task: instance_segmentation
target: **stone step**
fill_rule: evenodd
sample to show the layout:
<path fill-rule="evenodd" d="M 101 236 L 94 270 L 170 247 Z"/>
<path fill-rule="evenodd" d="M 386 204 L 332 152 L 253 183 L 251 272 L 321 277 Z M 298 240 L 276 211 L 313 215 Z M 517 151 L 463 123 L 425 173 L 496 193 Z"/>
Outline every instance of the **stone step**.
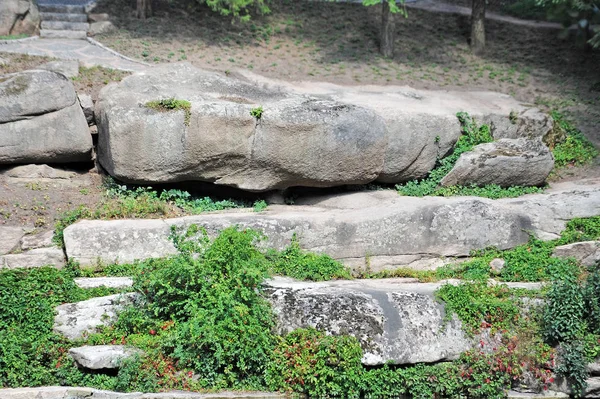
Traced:
<path fill-rule="evenodd" d="M 41 25 L 41 29 L 56 30 L 82 31 L 87 31 L 89 28 L 89 24 L 86 22 L 80 22 L 58 21 L 42 21 Z"/>
<path fill-rule="evenodd" d="M 64 14 L 75 13 L 81 14 L 85 13 L 85 7 L 80 5 L 76 5 L 54 4 L 41 4 L 38 6 L 40 12 L 49 13 L 66 13 Z"/>
<path fill-rule="evenodd" d="M 112 288 L 125 288 L 133 286 L 133 279 L 129 277 L 97 277 L 93 278 L 75 278 L 74 281 L 77 286 L 84 289 L 93 288 L 103 287 Z"/>
<path fill-rule="evenodd" d="M 42 21 L 56 21 L 79 22 L 87 22 L 88 18 L 86 14 L 80 13 L 64 13 L 46 12 L 42 12 L 41 17 Z"/>
<path fill-rule="evenodd" d="M 45 38 L 54 38 L 77 39 L 87 39 L 87 31 L 83 30 L 79 31 L 59 30 L 42 29 L 40 32 L 40 37 Z"/>

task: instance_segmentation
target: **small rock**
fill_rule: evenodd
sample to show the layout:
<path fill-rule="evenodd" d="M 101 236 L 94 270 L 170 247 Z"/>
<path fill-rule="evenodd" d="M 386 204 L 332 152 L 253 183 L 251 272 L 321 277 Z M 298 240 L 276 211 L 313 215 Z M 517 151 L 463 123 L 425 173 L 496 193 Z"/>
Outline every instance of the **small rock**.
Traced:
<path fill-rule="evenodd" d="M 0 226 L 0 255 L 6 254 L 12 251 L 18 244 L 21 238 L 24 234 L 23 229 L 19 227 L 5 226 Z M 2 265 L 1 261 L 0 265 Z"/>
<path fill-rule="evenodd" d="M 504 267 L 506 262 L 505 261 L 504 259 L 498 258 L 494 258 L 490 263 L 491 270 L 496 273 L 500 273 Z"/>
<path fill-rule="evenodd" d="M 99 277 L 97 278 L 75 278 L 74 281 L 77 286 L 84 289 L 101 287 L 114 288 L 124 288 L 133 286 L 133 279 L 129 277 Z"/>
<path fill-rule="evenodd" d="M 108 21 L 109 19 L 109 14 L 105 13 L 90 13 L 92 14 L 88 14 L 88 21 L 91 23 L 97 22 L 101 22 Z"/>
<path fill-rule="evenodd" d="M 40 165 L 32 164 L 26 165 L 13 167 L 0 172 L 1 175 L 13 178 L 32 179 L 68 179 L 76 175 L 75 173 L 56 168 L 54 168 L 44 164 Z"/>
<path fill-rule="evenodd" d="M 584 266 L 594 266 L 600 259 L 600 241 L 587 241 L 585 242 L 580 242 L 566 245 L 558 246 L 554 249 L 553 256 L 560 258 L 573 258 L 575 259 Z"/>
<path fill-rule="evenodd" d="M 142 353 L 141 351 L 134 348 L 126 347 L 122 345 L 101 345 L 97 346 L 84 346 L 70 349 L 69 353 L 79 368 L 80 367 L 94 370 L 109 369 L 118 369 L 121 361 L 137 353 Z"/>
<path fill-rule="evenodd" d="M 51 230 L 45 232 L 34 234 L 29 234 L 22 237 L 20 245 L 22 250 L 25 251 L 40 248 L 48 247 L 52 247 L 53 243 L 52 241 L 54 232 Z"/>
<path fill-rule="evenodd" d="M 65 257 L 63 251 L 59 248 L 38 248 L 18 254 L 11 254 L 0 256 L 0 268 L 16 269 L 17 268 L 34 268 L 46 266 L 51 266 L 60 269 L 65 266 Z"/>
<path fill-rule="evenodd" d="M 78 77 L 79 73 L 79 62 L 76 60 L 61 60 L 57 61 L 53 61 L 40 65 L 39 69 L 47 70 L 55 72 L 62 74 L 68 78 Z"/>
<path fill-rule="evenodd" d="M 135 293 L 127 293 L 93 298 L 88 300 L 75 303 L 69 303 L 61 305 L 56 308 L 57 313 L 54 320 L 54 326 L 53 330 L 71 340 L 80 339 L 85 335 L 95 331 L 97 327 L 111 324 L 116 318 L 116 312 L 125 306 L 134 302 L 137 296 Z"/>
<path fill-rule="evenodd" d="M 89 94 L 78 94 L 78 99 L 87 121 L 90 126 L 95 124 L 94 113 L 94 104 L 92 98 Z"/>
<path fill-rule="evenodd" d="M 94 22 L 90 24 L 89 34 L 93 35 L 92 36 L 100 34 L 109 33 L 117 29 L 115 27 L 110 21 L 101 21 L 99 22 Z"/>

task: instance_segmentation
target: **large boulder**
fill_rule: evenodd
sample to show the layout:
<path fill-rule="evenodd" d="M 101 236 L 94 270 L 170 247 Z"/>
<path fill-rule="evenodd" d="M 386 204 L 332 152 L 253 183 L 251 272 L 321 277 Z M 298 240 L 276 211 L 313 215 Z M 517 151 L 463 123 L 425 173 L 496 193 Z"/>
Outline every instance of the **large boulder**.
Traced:
<path fill-rule="evenodd" d="M 473 184 L 479 186 L 494 184 L 504 187 L 517 186 L 538 186 L 544 183 L 554 166 L 554 160 L 549 149 L 542 141 L 523 138 L 517 139 L 501 139 L 494 142 L 477 145 L 472 150 L 462 154 L 451 171 L 441 180 L 441 185 L 446 186 L 460 185 L 464 186 Z"/>
<path fill-rule="evenodd" d="M 64 75 L 48 71 L 27 71 L 0 76 L 0 164 L 29 163 L 58 163 L 87 161 L 91 159 L 92 142 L 85 116 L 78 102 L 73 85 Z"/>
<path fill-rule="evenodd" d="M 330 334 L 338 335 L 347 334 L 357 338 L 363 350 L 362 362 L 366 365 L 405 364 L 451 360 L 458 358 L 460 354 L 472 347 L 472 342 L 464 333 L 460 322 L 455 315 L 449 320 L 445 320 L 444 307 L 435 301 L 434 292 L 441 284 L 402 283 L 394 279 L 376 280 L 336 281 L 315 283 L 299 282 L 284 278 L 275 278 L 267 283 L 267 294 L 277 318 L 277 333 L 286 334 L 298 328 L 312 327 Z"/>
<path fill-rule="evenodd" d="M 118 262 L 123 263 L 175 254 L 177 250 L 169 239 L 172 225 L 182 230 L 193 223 L 202 226 L 212 235 L 227 227 L 236 225 L 260 230 L 266 234 L 265 246 L 280 249 L 288 245 L 295 233 L 301 246 L 307 250 L 325 253 L 351 266 L 364 267 L 368 257 L 372 271 L 408 265 L 404 262 L 434 260 L 444 257 L 466 257 L 474 250 L 494 246 L 502 250 L 528 242 L 530 232 L 543 239 L 557 239 L 567 220 L 576 217 L 588 217 L 600 214 L 600 187 L 596 184 L 571 186 L 521 198 L 494 200 L 472 197 L 434 197 L 420 198 L 399 196 L 395 191 L 382 191 L 355 193 L 297 202 L 309 205 L 283 205 L 271 206 L 262 213 L 233 211 L 162 220 L 101 220 L 81 221 L 66 228 L 64 232 L 65 247 L 68 258 L 83 265 Z"/>
<path fill-rule="evenodd" d="M 192 180 L 227 185 L 251 191 L 265 191 L 296 186 L 326 187 L 375 181 L 394 183 L 422 177 L 434 167 L 436 160 L 449 152 L 462 132 L 455 113 L 466 109 L 482 120 L 489 118 L 508 121 L 495 129 L 497 136 L 534 136 L 541 140 L 549 127 L 538 122 L 545 117 L 539 111 L 525 108 L 508 96 L 485 92 L 464 94 L 418 91 L 413 89 L 373 87 L 346 89 L 333 86 L 310 93 L 270 81 L 256 82 L 246 76 L 233 77 L 197 69 L 187 63 L 156 67 L 126 78 L 122 82 L 105 87 L 100 93 L 95 111 L 99 132 L 98 160 L 113 177 L 129 183 L 162 183 Z M 190 101 L 191 109 L 158 110 L 145 106 L 150 102 L 169 98 Z M 514 126 L 508 122 L 511 111 L 520 116 L 522 123 Z M 259 119 L 250 114 L 260 105 L 264 111 Z"/>
<path fill-rule="evenodd" d="M 0 36 L 23 34 L 32 34 L 37 33 L 40 22 L 40 15 L 35 0 L 2 0 L 0 3 Z"/>
<path fill-rule="evenodd" d="M 568 258 L 573 258 L 584 266 L 592 266 L 600 262 L 600 241 L 586 241 L 584 242 L 580 242 L 559 246 L 556 247 L 553 252 L 553 256 L 565 259 Z"/>

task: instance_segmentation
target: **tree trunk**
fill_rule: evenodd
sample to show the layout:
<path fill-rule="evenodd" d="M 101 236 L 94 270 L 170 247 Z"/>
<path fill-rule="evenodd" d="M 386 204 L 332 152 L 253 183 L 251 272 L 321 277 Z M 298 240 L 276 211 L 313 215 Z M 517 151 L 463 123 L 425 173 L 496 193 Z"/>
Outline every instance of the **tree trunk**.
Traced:
<path fill-rule="evenodd" d="M 471 45 L 472 51 L 476 54 L 480 54 L 484 51 L 485 47 L 485 22 L 486 0 L 473 0 L 472 3 L 471 30 Z"/>
<path fill-rule="evenodd" d="M 146 19 L 146 18 L 151 16 L 152 14 L 152 3 L 151 5 L 152 0 L 137 0 L 136 14 L 137 18 L 142 19 Z"/>
<path fill-rule="evenodd" d="M 382 0 L 382 22 L 381 27 L 380 48 L 380 52 L 384 57 L 388 58 L 392 58 L 394 50 L 395 27 L 395 23 L 394 16 L 391 12 L 389 3 L 387 2 L 390 0 Z"/>
<path fill-rule="evenodd" d="M 591 44 L 589 42 L 592 36 L 591 27 L 589 21 L 592 19 L 587 19 L 588 22 L 585 27 L 581 28 L 579 28 L 583 30 L 582 34 L 583 38 L 583 49 L 585 53 L 591 52 L 592 48 Z"/>

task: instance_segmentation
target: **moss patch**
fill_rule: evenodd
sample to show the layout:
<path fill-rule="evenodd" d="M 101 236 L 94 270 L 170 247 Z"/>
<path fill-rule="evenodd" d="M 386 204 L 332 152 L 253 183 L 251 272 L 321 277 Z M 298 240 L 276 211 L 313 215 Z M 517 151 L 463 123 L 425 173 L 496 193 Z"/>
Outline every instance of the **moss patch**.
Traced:
<path fill-rule="evenodd" d="M 171 99 L 166 99 L 151 101 L 146 103 L 145 106 L 152 109 L 162 112 L 166 112 L 174 110 L 183 110 L 185 114 L 184 118 L 184 122 L 185 126 L 189 126 L 191 117 L 191 104 L 189 101 L 170 98 Z"/>

